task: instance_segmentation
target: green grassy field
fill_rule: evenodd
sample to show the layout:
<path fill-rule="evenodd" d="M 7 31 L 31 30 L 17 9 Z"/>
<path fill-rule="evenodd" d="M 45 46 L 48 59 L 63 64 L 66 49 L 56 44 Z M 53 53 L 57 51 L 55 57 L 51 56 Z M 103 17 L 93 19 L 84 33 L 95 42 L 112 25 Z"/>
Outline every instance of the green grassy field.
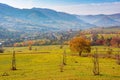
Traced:
<path fill-rule="evenodd" d="M 104 58 L 100 58 L 99 60 L 100 64 L 100 75 L 96 76 L 95 77 L 92 71 L 93 67 L 93 61 L 92 63 L 93 58 L 91 57 L 87 57 L 71 56 L 70 54 L 72 53 L 66 45 L 64 48 L 64 49 L 60 49 L 60 46 L 56 46 L 52 45 L 54 46 L 35 46 L 32 51 L 29 51 L 27 47 L 18 47 L 14 49 L 16 52 L 16 60 L 17 70 L 13 71 L 11 69 L 12 49 L 13 50 L 12 48 L 5 48 L 5 50 L 6 50 L 4 54 L 0 54 L 0 80 L 120 80 L 120 65 L 117 65 L 115 59 Z M 64 50 L 65 48 L 66 49 L 67 57 L 67 65 L 63 67 L 63 72 L 60 71 L 62 60 L 62 54 Z M 3 75 L 8 74 L 5 76 Z"/>

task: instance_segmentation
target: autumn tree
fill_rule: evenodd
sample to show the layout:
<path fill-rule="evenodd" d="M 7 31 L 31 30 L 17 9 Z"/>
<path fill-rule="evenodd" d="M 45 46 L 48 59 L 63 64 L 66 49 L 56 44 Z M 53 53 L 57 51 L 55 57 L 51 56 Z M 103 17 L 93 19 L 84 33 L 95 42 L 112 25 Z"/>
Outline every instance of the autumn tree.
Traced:
<path fill-rule="evenodd" d="M 120 47 L 120 37 L 113 37 L 110 43 L 111 43 L 112 46 L 116 47 Z"/>
<path fill-rule="evenodd" d="M 23 42 L 21 43 L 23 47 L 27 45 L 27 43 L 25 42 Z"/>
<path fill-rule="evenodd" d="M 30 50 L 32 50 L 32 47 L 33 41 L 28 41 L 29 49 Z"/>
<path fill-rule="evenodd" d="M 96 45 L 103 45 L 105 41 L 103 39 L 100 39 L 96 40 Z"/>
<path fill-rule="evenodd" d="M 18 46 L 18 43 L 14 43 L 13 46 L 16 47 Z"/>
<path fill-rule="evenodd" d="M 91 50 L 90 44 L 91 46 L 91 44 L 89 40 L 84 37 L 76 37 L 71 40 L 69 46 L 70 44 L 70 47 L 71 51 L 78 52 L 79 52 L 79 55 L 80 57 L 83 51 L 88 52 L 92 51 Z"/>

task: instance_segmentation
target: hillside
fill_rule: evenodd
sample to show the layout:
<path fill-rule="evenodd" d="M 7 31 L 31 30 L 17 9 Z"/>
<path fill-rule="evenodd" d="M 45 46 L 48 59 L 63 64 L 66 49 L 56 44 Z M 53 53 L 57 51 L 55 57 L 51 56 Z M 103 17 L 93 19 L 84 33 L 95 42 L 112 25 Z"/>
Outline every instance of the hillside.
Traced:
<path fill-rule="evenodd" d="M 101 33 L 99 34 L 106 33 L 104 34 L 111 33 L 120 33 L 120 26 L 114 26 L 110 27 L 103 27 L 97 28 L 97 27 L 84 30 L 82 31 L 85 32 L 92 32 L 95 33 L 93 32 L 97 33 Z"/>
<path fill-rule="evenodd" d="M 71 29 L 75 30 L 82 29 L 86 29 L 94 27 L 101 27 L 118 26 L 120 25 L 120 14 L 104 15 L 83 15 L 74 15 L 62 12 L 58 12 L 54 10 L 42 8 L 23 9 L 21 9 L 15 8 L 5 4 L 1 4 L 0 2 L 0 27 L 2 26 L 10 31 L 18 31 L 23 32 L 40 31 L 54 31 L 67 30 Z"/>
<path fill-rule="evenodd" d="M 98 15 L 77 15 L 77 19 L 78 18 L 88 23 L 96 25 L 98 27 L 107 27 L 116 26 L 120 26 L 120 13 L 117 14 L 107 15 L 102 14 Z"/>
<path fill-rule="evenodd" d="M 77 18 L 76 17 L 76 16 L 61 12 L 57 12 L 53 10 L 47 9 L 38 8 L 26 9 L 20 9 L 14 8 L 5 4 L 0 4 L 0 14 L 1 16 L 0 23 L 1 21 L 0 26 L 4 26 L 6 29 L 16 31 L 34 31 L 32 30 L 43 31 L 43 30 L 47 31 L 52 29 L 53 30 L 63 30 L 68 29 L 66 30 L 71 29 L 79 29 L 86 28 L 94 26 L 94 25 L 87 23 Z"/>
<path fill-rule="evenodd" d="M 62 12 L 58 12 L 54 10 L 42 8 L 38 8 L 24 9 L 15 8 L 5 4 L 1 4 L 0 2 L 0 27 L 1 31 L 0 38 L 19 38 L 32 37 L 33 39 L 39 36 L 41 39 L 46 34 L 57 32 L 65 32 L 71 30 L 76 31 L 76 30 L 78 31 L 82 29 L 83 30 L 96 27 L 107 27 L 116 26 L 120 26 L 120 14 L 118 13 L 119 14 L 106 15 L 102 14 L 98 15 L 74 15 L 67 13 Z M 10 34 L 7 34 L 8 33 Z"/>

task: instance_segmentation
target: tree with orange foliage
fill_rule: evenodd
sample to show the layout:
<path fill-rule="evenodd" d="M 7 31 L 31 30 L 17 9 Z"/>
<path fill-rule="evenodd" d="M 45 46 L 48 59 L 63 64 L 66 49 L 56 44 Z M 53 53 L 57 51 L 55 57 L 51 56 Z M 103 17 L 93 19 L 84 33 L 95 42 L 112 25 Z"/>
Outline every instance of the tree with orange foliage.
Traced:
<path fill-rule="evenodd" d="M 19 45 L 16 43 L 14 43 L 13 46 L 16 47 Z"/>
<path fill-rule="evenodd" d="M 120 37 L 113 37 L 111 41 L 110 42 L 112 46 L 116 47 L 120 47 Z"/>
<path fill-rule="evenodd" d="M 71 51 L 78 52 L 79 52 L 79 55 L 80 57 L 83 51 L 90 52 L 91 50 L 91 42 L 87 39 L 84 37 L 76 37 L 71 40 L 69 46 L 70 44 L 70 47 Z"/>
<path fill-rule="evenodd" d="M 31 41 L 28 41 L 29 49 L 30 50 L 32 50 L 32 47 L 33 41 L 29 40 Z"/>

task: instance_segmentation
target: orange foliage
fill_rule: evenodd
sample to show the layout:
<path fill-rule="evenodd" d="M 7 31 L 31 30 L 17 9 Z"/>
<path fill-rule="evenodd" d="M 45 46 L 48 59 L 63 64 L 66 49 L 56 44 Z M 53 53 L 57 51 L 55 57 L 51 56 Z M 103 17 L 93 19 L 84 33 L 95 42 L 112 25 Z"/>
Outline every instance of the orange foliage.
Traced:
<path fill-rule="evenodd" d="M 111 43 L 112 46 L 116 47 L 120 47 L 120 37 L 113 37 L 110 43 Z"/>
<path fill-rule="evenodd" d="M 79 52 L 80 57 L 81 55 L 81 54 L 83 51 L 90 52 L 91 48 L 90 49 L 90 44 L 91 44 L 89 40 L 88 40 L 84 37 L 76 37 L 72 39 L 69 44 L 70 45 L 70 49 L 75 52 Z"/>
<path fill-rule="evenodd" d="M 33 41 L 29 40 L 31 41 L 28 41 L 28 44 L 31 45 L 33 44 Z"/>
<path fill-rule="evenodd" d="M 19 45 L 16 43 L 15 42 L 13 46 L 16 47 Z"/>

